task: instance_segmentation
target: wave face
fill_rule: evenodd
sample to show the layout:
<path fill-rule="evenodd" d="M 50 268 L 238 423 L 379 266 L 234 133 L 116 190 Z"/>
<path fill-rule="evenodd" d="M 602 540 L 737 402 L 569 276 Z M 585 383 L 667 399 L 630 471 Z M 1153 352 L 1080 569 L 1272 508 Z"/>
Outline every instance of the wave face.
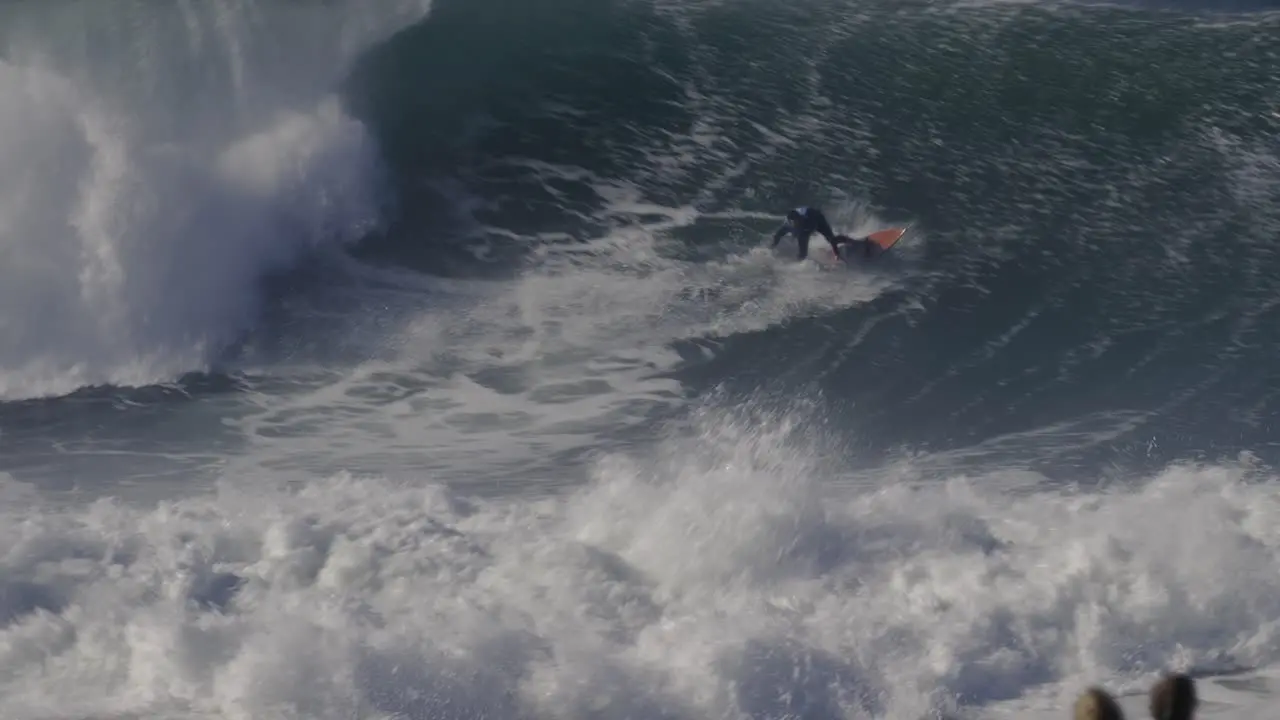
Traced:
<path fill-rule="evenodd" d="M 630 346 L 642 331 L 645 345 L 716 340 L 715 357 L 679 375 L 689 389 L 725 384 L 736 391 L 823 392 L 833 418 L 877 449 L 893 445 L 948 451 L 1038 430 L 1094 439 L 1090 458 L 1037 444 L 1030 454 L 1074 468 L 1078 462 L 1166 462 L 1189 453 L 1228 454 L 1265 444 L 1276 399 L 1267 365 L 1277 340 L 1269 328 L 1275 294 L 1280 84 L 1272 70 L 1274 15 L 1215 15 L 1100 7 L 902 5 L 898 3 L 658 6 L 622 2 L 516 10 L 495 2 L 487 14 L 457 7 L 385 47 L 373 62 L 361 106 L 408 175 L 448 174 L 475 196 L 470 238 L 492 265 L 565 238 L 609 237 L 616 247 L 580 252 L 557 282 L 581 302 L 575 320 Z M 760 279 L 741 266 L 787 207 L 817 203 L 852 233 L 902 221 L 916 228 L 892 258 L 832 283 L 827 275 L 778 280 L 770 298 L 742 291 Z M 451 275 L 481 271 L 433 245 L 427 259 L 399 244 L 380 250 L 396 261 Z M 483 37 L 495 43 L 448 43 L 446 37 Z M 646 262 L 645 271 L 617 270 L 612 264 Z M 430 70 L 442 64 L 466 69 L 443 75 Z"/>
<path fill-rule="evenodd" d="M 1169 666 L 1200 673 L 1207 717 L 1249 718 L 1269 702 L 1280 668 L 1273 371 L 1280 278 L 1280 14 L 1247 5 L 811 1 L 797 3 L 510 0 L 153 3 L 67 1 L 0 7 L 0 165 L 0 282 L 0 693 L 12 718 L 777 718 L 1059 717 L 1085 683 L 1106 683 L 1136 715 L 1153 674 Z M 770 253 L 767 238 L 790 206 L 816 204 L 849 235 L 909 222 L 913 229 L 888 256 L 837 269 L 819 239 L 801 264 L 790 239 Z"/>

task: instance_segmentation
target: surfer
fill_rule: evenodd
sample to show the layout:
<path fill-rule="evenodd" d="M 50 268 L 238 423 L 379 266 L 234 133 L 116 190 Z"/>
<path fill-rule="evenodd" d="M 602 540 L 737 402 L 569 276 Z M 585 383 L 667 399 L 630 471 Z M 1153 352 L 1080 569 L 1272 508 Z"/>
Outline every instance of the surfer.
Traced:
<path fill-rule="evenodd" d="M 775 231 L 771 248 L 775 248 L 787 233 L 795 234 L 798 245 L 798 260 L 804 260 L 807 256 L 809 239 L 812 233 L 817 232 L 823 236 L 831 246 L 836 257 L 841 258 L 840 248 L 842 244 L 852 246 L 860 243 L 864 245 L 866 254 L 870 255 L 870 242 L 865 239 L 856 239 L 843 235 L 836 235 L 825 217 L 819 209 L 811 207 L 800 207 L 789 211 L 782 226 Z"/>

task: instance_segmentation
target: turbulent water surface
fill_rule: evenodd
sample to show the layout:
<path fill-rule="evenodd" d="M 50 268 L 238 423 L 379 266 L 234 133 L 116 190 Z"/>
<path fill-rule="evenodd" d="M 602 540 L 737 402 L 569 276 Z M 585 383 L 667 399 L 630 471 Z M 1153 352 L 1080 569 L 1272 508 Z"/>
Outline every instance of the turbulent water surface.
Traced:
<path fill-rule="evenodd" d="M 71 718 L 800 718 L 1058 717 L 1086 683 L 1104 683 L 1140 716 L 1148 682 L 1165 667 L 1201 673 L 1206 717 L 1253 717 L 1280 672 L 1280 478 L 1274 428 L 1280 343 L 1280 15 L 1264 5 L 981 3 L 928 0 L 333 0 L 325 2 L 53 0 L 0 6 L 0 692 L 7 718 Z M 770 252 L 767 237 L 790 206 L 816 204 L 847 234 L 912 223 L 891 255 L 837 269 L 820 239 L 798 264 L 793 240 Z"/>

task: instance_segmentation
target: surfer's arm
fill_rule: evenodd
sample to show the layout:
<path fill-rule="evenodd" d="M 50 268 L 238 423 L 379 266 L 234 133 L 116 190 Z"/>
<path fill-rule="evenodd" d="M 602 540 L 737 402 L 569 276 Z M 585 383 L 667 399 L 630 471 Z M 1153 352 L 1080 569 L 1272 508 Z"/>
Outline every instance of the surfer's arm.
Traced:
<path fill-rule="evenodd" d="M 777 229 L 773 235 L 772 240 L 772 247 L 776 247 L 783 237 L 792 231 L 792 227 L 789 223 L 785 223 Z"/>

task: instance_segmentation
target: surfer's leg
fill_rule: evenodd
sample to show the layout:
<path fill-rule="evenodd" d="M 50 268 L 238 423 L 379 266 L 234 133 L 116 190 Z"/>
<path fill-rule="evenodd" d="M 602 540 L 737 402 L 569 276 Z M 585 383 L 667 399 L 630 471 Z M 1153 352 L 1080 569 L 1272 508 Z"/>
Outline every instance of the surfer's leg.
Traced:
<path fill-rule="evenodd" d="M 796 233 L 798 249 L 798 260 L 804 260 L 807 256 L 810 233 L 802 231 Z"/>
<path fill-rule="evenodd" d="M 874 251 L 879 248 L 867 238 L 853 238 L 843 235 L 839 235 L 835 238 L 837 243 L 841 244 L 848 248 L 846 256 L 851 257 L 857 250 L 860 247 L 865 257 L 870 257 Z M 841 255 L 837 250 L 837 256 Z"/>
<path fill-rule="evenodd" d="M 838 258 L 840 254 L 839 244 L 845 237 L 835 235 L 829 223 L 824 216 L 819 216 L 817 220 L 817 225 L 816 229 L 827 241 Z"/>

